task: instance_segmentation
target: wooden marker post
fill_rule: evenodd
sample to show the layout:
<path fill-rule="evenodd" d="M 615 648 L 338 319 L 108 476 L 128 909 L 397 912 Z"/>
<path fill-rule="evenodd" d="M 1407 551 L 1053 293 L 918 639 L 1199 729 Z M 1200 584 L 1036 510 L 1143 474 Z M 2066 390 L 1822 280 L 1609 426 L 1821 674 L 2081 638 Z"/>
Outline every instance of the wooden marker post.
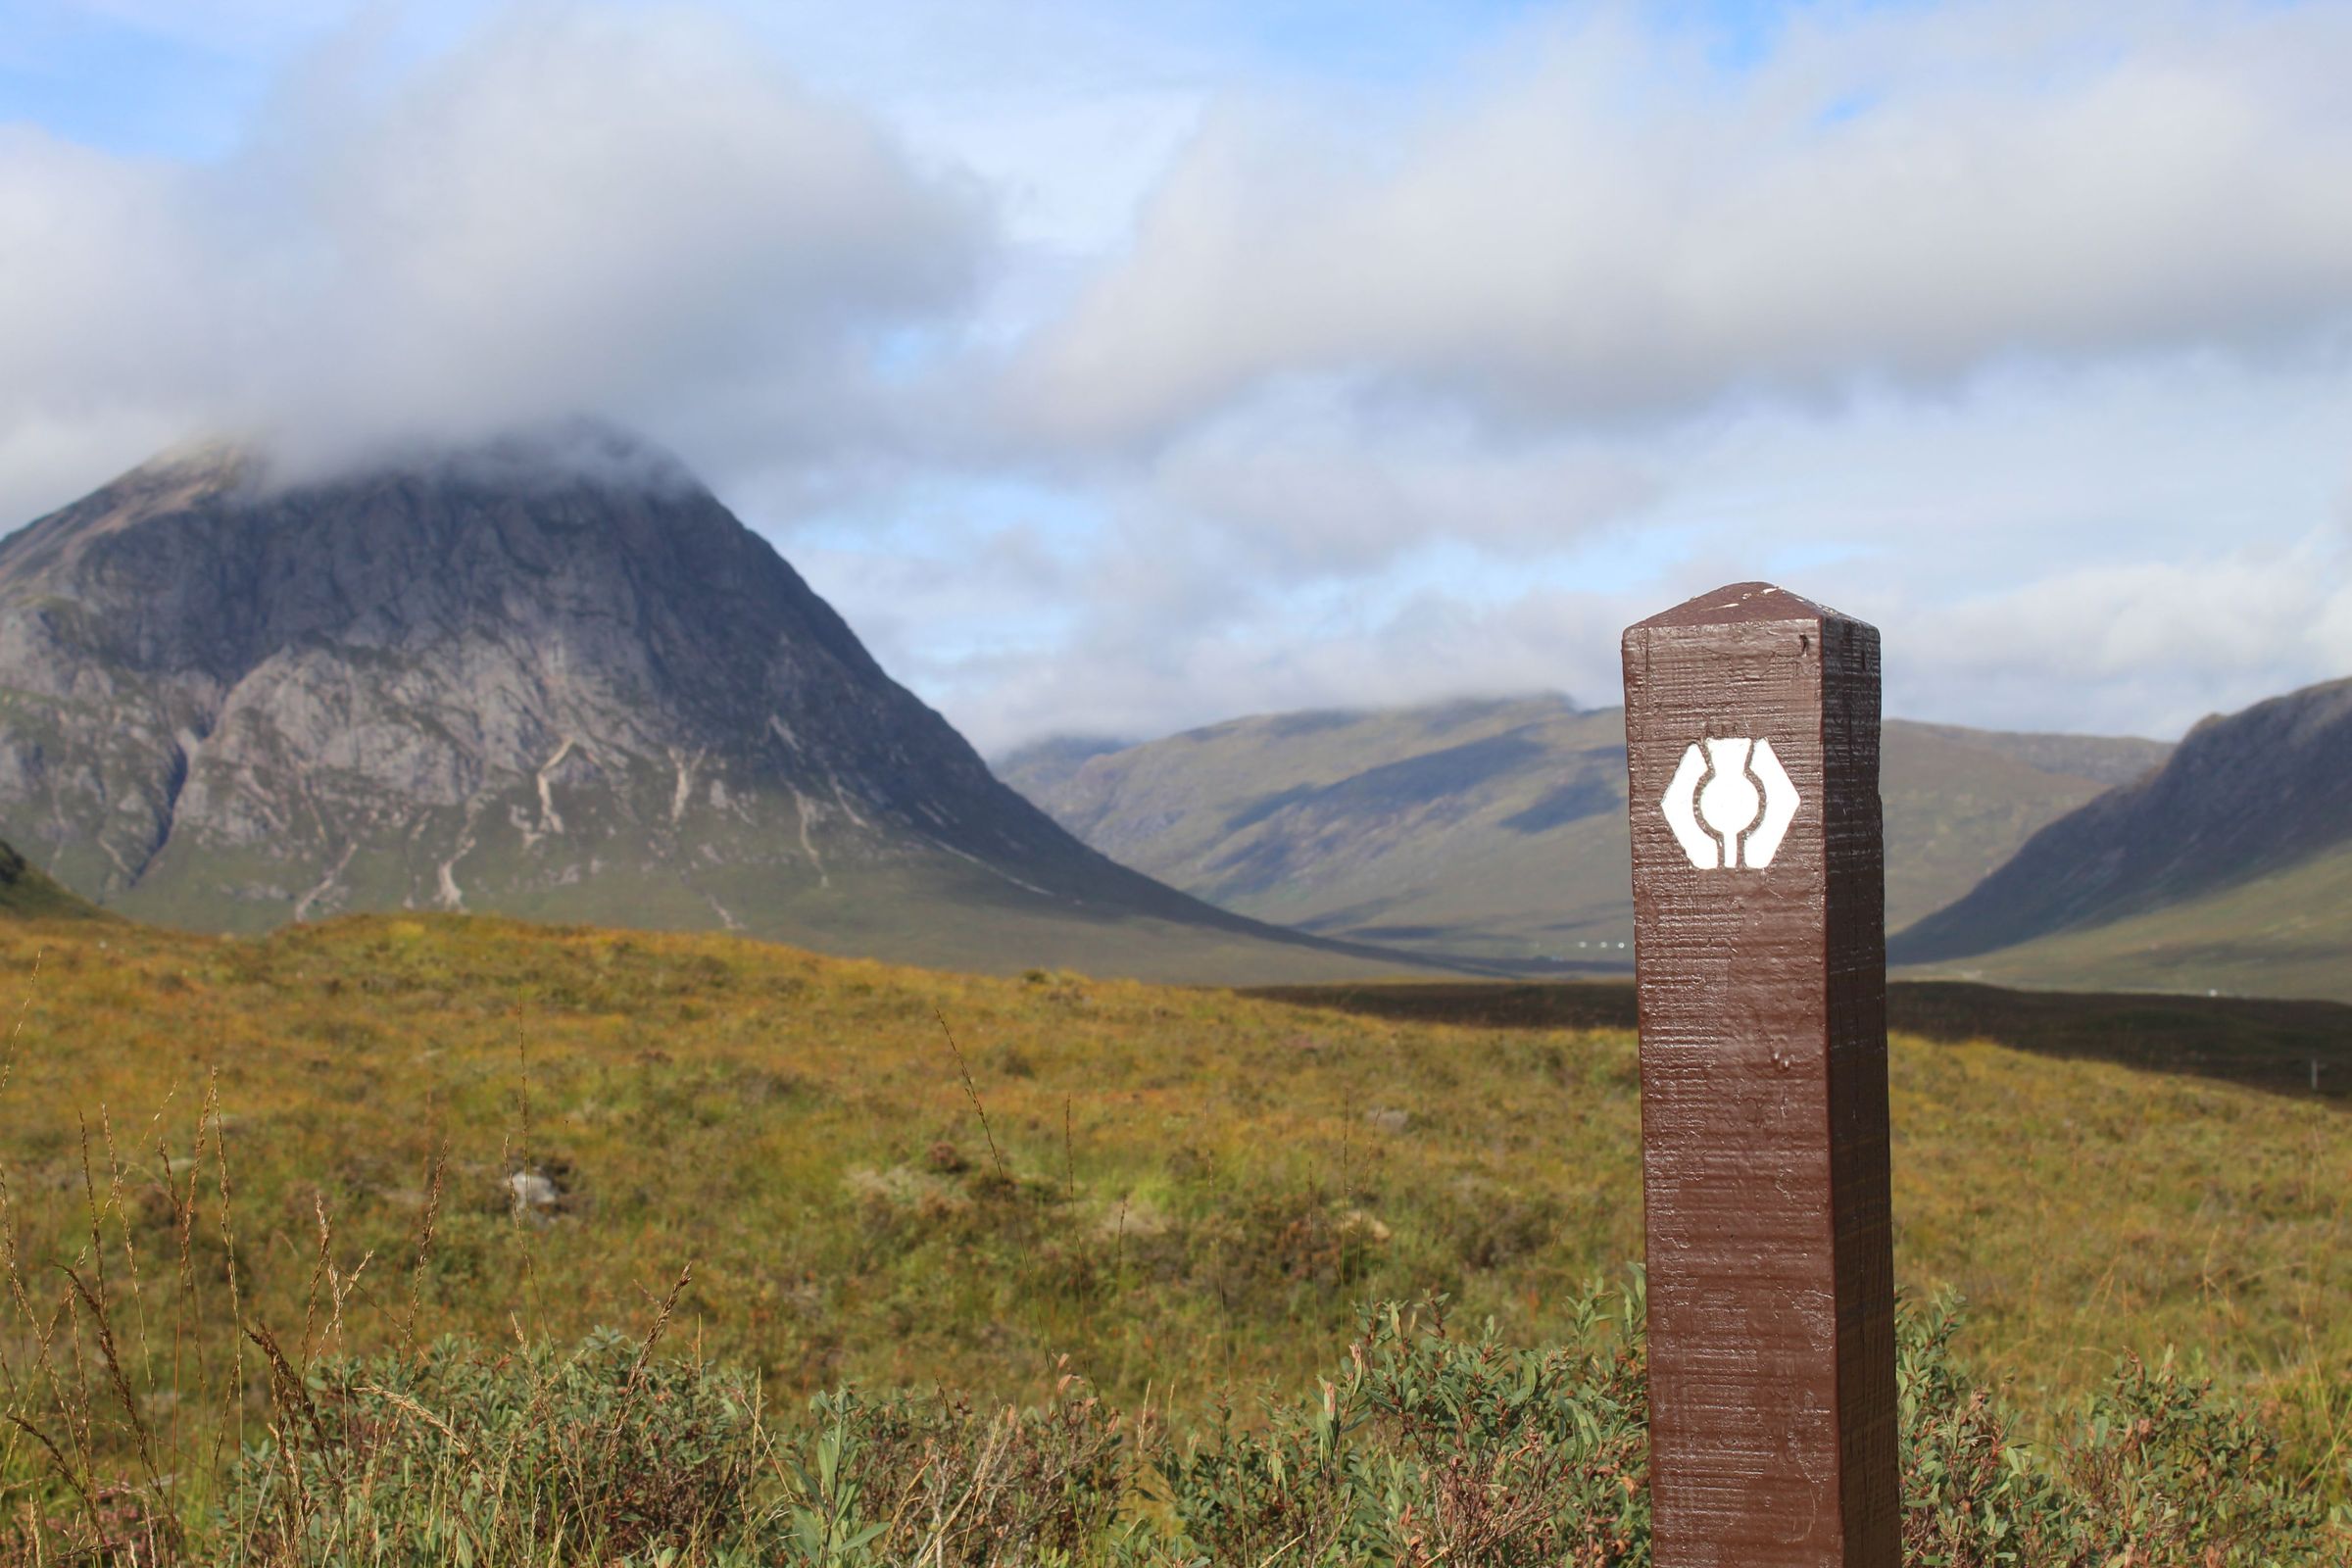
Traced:
<path fill-rule="evenodd" d="M 1900 1527 L 1892 1307 L 1882 824 L 1879 791 L 1880 656 L 1876 629 L 1761 582 L 1707 593 L 1626 630 L 1623 645 L 1636 909 L 1655 1564 L 1670 1568 L 1898 1568 Z"/>

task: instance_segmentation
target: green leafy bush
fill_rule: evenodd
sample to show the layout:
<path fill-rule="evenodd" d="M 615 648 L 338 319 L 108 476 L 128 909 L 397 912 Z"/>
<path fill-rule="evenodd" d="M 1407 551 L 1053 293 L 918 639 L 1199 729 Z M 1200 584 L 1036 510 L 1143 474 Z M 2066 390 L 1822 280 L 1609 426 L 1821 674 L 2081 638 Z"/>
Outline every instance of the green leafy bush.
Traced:
<path fill-rule="evenodd" d="M 1989 1392 L 1969 1386 L 1949 1351 L 1959 1319 L 1947 1300 L 1904 1319 L 1899 1367 L 1906 1563 L 1921 1568 L 2264 1568 L 2274 1564 L 2340 1564 L 2351 1545 L 2342 1516 L 2331 1522 L 2312 1489 L 2284 1470 L 2277 1438 L 2248 1412 L 2167 1364 L 2154 1368 L 2128 1357 L 2082 1411 L 2074 1431 L 2054 1446 L 2038 1451 L 2017 1439 L 2014 1420 Z"/>
<path fill-rule="evenodd" d="M 1646 1431 L 1638 1302 L 1627 1298 L 1613 1334 L 1604 1333 L 1603 1298 L 1595 1292 L 1581 1302 L 1573 1342 L 1542 1350 L 1509 1349 L 1491 1338 L 1455 1339 L 1437 1300 L 1409 1310 L 1392 1304 L 1369 1312 L 1345 1368 L 1305 1402 L 1268 1402 L 1262 1427 L 1240 1426 L 1229 1409 L 1212 1434 L 1158 1453 L 1152 1468 L 1168 1504 L 1163 1515 L 1141 1520 L 1127 1548 L 1137 1561 L 1348 1563 L 1613 1564 L 1647 1561 Z"/>
<path fill-rule="evenodd" d="M 749 1375 L 655 1354 L 653 1345 L 601 1334 L 568 1350 L 486 1351 L 447 1340 L 418 1352 L 322 1362 L 304 1377 L 278 1366 L 271 1437 L 243 1450 L 219 1518 L 187 1547 L 196 1558 L 272 1565 L 576 1562 L 804 1568 L 1032 1564 L 1167 1568 L 1235 1564 L 1640 1568 L 1650 1560 L 1642 1298 L 1594 1289 L 1576 1301 L 1564 1343 L 1529 1349 L 1455 1331 L 1441 1299 L 1367 1309 L 1343 1363 L 1305 1398 L 1266 1396 L 1248 1418 L 1228 1404 L 1202 1433 L 1170 1435 L 1149 1411 L 1123 1416 L 1067 1373 L 1039 1409 L 985 1409 L 944 1393 L 877 1397 L 847 1390 L 814 1398 L 802 1418 L 770 1423 Z M 1941 1301 L 1901 1318 L 1899 1372 L 1905 1563 L 1921 1568 L 2341 1568 L 2348 1535 L 2279 1465 L 2277 1442 L 2252 1415 L 2173 1369 L 2127 1360 L 2058 1443 L 2026 1443 L 1997 1394 L 1974 1384 L 1952 1353 L 1959 1316 Z"/>
<path fill-rule="evenodd" d="M 327 1359 L 299 1375 L 274 1354 L 273 1434 L 241 1453 L 220 1526 L 238 1559 L 274 1563 L 453 1564 L 626 1560 L 714 1544 L 742 1533 L 762 1468 L 756 1382 L 742 1373 L 662 1359 L 645 1346 L 606 1331 L 565 1353 L 544 1346 L 495 1355 L 448 1339 L 412 1355 Z"/>

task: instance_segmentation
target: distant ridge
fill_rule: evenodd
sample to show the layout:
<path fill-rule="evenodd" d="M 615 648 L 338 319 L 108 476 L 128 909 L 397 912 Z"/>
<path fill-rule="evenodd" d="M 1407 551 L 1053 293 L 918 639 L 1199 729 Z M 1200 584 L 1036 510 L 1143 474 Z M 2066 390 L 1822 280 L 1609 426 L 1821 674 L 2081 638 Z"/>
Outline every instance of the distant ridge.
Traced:
<path fill-rule="evenodd" d="M 2239 989 L 2339 996 L 2352 994 L 2352 679 L 2300 690 L 2196 725 L 2159 771 L 2110 792 L 2041 829 L 1981 886 L 1897 935 L 1889 945 L 1892 961 L 1918 965 L 1988 957 L 1991 973 L 2031 979 L 2080 970 L 2092 981 L 2151 987 Z"/>
<path fill-rule="evenodd" d="M 343 474 L 282 483 L 260 452 L 218 442 L 171 452 L 0 542 L 0 830 L 67 888 L 129 914 L 190 926 L 239 931 L 356 909 L 451 908 L 625 925 L 726 928 L 842 952 L 972 967 L 1066 966 L 1174 978 L 1245 978 L 1326 964 L 1396 966 L 1206 906 L 1092 852 L 997 780 L 952 726 L 883 672 L 840 616 L 673 457 L 624 431 L 582 420 L 472 446 L 407 451 Z"/>
<path fill-rule="evenodd" d="M 1095 848 L 1215 904 L 1334 936 L 1542 967 L 1628 967 L 1631 932 L 1622 713 L 1616 708 L 1585 711 L 1557 693 L 1390 710 L 1289 712 L 1237 719 L 1126 749 L 1041 746 L 1003 760 L 999 771 Z M 1886 724 L 1883 788 L 1887 805 L 1889 907 L 1898 922 L 1947 904 L 2006 858 L 2038 826 L 2163 760 L 2169 747 L 2137 739 L 2000 733 L 1894 720 Z"/>
<path fill-rule="evenodd" d="M 1092 759 L 1119 752 L 1137 743 L 1128 739 L 1092 735 L 1054 735 L 1023 745 L 996 760 L 991 765 L 999 777 L 1029 799 L 1066 784 Z"/>

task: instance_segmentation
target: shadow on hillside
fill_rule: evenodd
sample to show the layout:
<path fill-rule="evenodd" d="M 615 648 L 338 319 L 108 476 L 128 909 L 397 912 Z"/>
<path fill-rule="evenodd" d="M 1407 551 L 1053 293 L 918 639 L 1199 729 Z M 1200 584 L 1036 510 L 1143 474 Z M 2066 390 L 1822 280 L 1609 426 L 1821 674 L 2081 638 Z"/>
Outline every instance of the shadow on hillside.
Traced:
<path fill-rule="evenodd" d="M 2049 1056 L 2109 1061 L 2140 1069 L 2192 1075 L 2352 1107 L 2352 1004 L 2331 1002 L 2155 995 L 2013 991 L 1970 982 L 1893 982 L 1889 988 L 1889 1027 L 1940 1041 L 1989 1040 Z M 1636 998 L 1631 981 L 1580 982 L 1413 982 L 1251 988 L 1244 996 L 1404 1020 L 1495 1028 L 1634 1029 Z"/>

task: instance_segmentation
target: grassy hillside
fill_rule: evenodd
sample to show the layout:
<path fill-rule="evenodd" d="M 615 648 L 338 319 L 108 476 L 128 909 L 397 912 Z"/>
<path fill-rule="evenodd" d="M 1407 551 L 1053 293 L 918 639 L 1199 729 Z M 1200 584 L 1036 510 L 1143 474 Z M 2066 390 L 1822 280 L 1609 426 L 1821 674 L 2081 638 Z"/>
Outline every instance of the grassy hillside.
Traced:
<path fill-rule="evenodd" d="M 2341 847 L 2296 865 L 2126 917 L 2071 929 L 1999 951 L 1908 965 L 1903 973 L 2034 986 L 2076 985 L 2124 990 L 2219 992 L 2225 995 L 2328 998 L 2352 1002 L 2352 847 Z"/>
<path fill-rule="evenodd" d="M 2314 685 L 2197 724 L 2161 768 L 2052 822 L 1966 897 L 1892 937 L 1888 951 L 1894 961 L 1943 972 L 2089 984 L 2352 997 L 2352 679 Z"/>
<path fill-rule="evenodd" d="M 9 844 L 0 841 L 0 916 L 43 920 L 105 919 L 104 910 L 74 895 L 30 863 Z"/>
<path fill-rule="evenodd" d="M 760 1369 L 778 1400 L 850 1378 L 1036 1398 L 1070 1365 L 1113 1396 L 1198 1416 L 1226 1386 L 1307 1386 L 1367 1298 L 1449 1292 L 1459 1316 L 1529 1344 L 1564 1335 L 1580 1282 L 1639 1257 L 1638 1101 L 1633 1040 L 1623 1032 L 1482 1031 L 1334 1015 L 1218 994 L 1042 973 L 1002 981 L 896 969 L 725 938 L 547 929 L 490 919 L 361 917 L 241 941 L 109 928 L 0 927 L 0 1242 L 8 1284 L 42 1321 L 73 1322 L 77 1288 L 112 1299 L 130 1375 L 261 1384 L 261 1351 L 228 1334 L 227 1282 L 292 1357 L 442 1333 L 566 1339 L 596 1324 L 644 1324 L 675 1286 L 674 1344 Z M 2341 1493 L 2352 1375 L 2352 1118 L 2315 1104 L 2119 1068 L 1898 1038 L 1893 1054 L 1898 1281 L 1914 1294 L 1957 1286 L 1976 1303 L 1967 1351 L 2041 1411 L 2103 1376 L 2113 1351 L 2180 1348 L 2231 1388 L 2272 1403 L 2314 1482 Z M 21 1433 L 0 1428 L 0 1477 L 39 1464 Z M 20 1368 L 35 1353 L 16 1317 L 0 1317 L 0 1349 Z M 202 1226 L 174 1222 L 185 1196 L 204 1202 Z"/>
<path fill-rule="evenodd" d="M 1884 726 L 1881 788 L 1886 830 L 1887 927 L 1894 931 L 1959 897 L 1993 871 L 2039 828 L 2117 784 L 2127 782 L 2160 764 L 2169 749 L 2160 743 L 2126 738 L 2016 734 L 1891 720 Z"/>
<path fill-rule="evenodd" d="M 1097 850 L 1207 901 L 1263 919 L 1362 941 L 1500 959 L 1621 967 L 1630 962 L 1630 916 L 1622 715 L 1615 710 L 1580 713 L 1556 696 L 1364 712 L 1305 712 L 1247 718 L 1118 751 L 1091 741 L 1037 748 L 1004 761 L 1003 774 Z M 1897 927 L 1960 897 L 2043 824 L 2161 761 L 2167 748 L 2140 740 L 2004 734 L 1892 720 L 1886 726 L 1883 788 L 1886 806 L 1889 925 Z"/>
<path fill-rule="evenodd" d="M 2092 736 L 2063 733 L 1996 731 L 1906 720 L 1889 721 L 1914 737 L 1945 739 L 1974 751 L 1996 754 L 2049 774 L 2082 778 L 2108 787 L 2134 782 L 2162 764 L 2175 749 L 2168 743 L 2130 737 Z"/>
<path fill-rule="evenodd" d="M 1058 863 L 1038 859 L 1056 875 L 1051 887 L 940 844 L 902 854 L 867 854 L 818 838 L 820 877 L 795 876 L 777 865 L 778 854 L 800 855 L 798 829 L 753 818 L 732 796 L 727 814 L 710 810 L 693 863 L 646 858 L 626 845 L 627 821 L 601 810 L 595 800 L 564 804 L 568 832 L 603 844 L 612 858 L 593 858 L 585 874 L 551 874 L 512 813 L 488 811 L 460 869 L 468 876 L 467 906 L 527 919 L 657 930 L 725 930 L 852 956 L 997 973 L 1047 965 L 1170 982 L 1243 984 L 1398 973 L 1417 966 L 1410 955 L 1363 952 L 1258 924 L 1150 882 L 1063 839 Z M 194 930 L 257 935 L 296 917 L 288 901 L 222 900 L 221 883 L 266 884 L 274 874 L 263 858 L 209 849 L 193 871 L 154 877 L 108 899 L 106 907 L 132 919 Z M 340 873 L 358 908 L 398 908 L 413 878 L 432 875 L 432 844 L 395 834 L 392 846 L 363 843 Z"/>

